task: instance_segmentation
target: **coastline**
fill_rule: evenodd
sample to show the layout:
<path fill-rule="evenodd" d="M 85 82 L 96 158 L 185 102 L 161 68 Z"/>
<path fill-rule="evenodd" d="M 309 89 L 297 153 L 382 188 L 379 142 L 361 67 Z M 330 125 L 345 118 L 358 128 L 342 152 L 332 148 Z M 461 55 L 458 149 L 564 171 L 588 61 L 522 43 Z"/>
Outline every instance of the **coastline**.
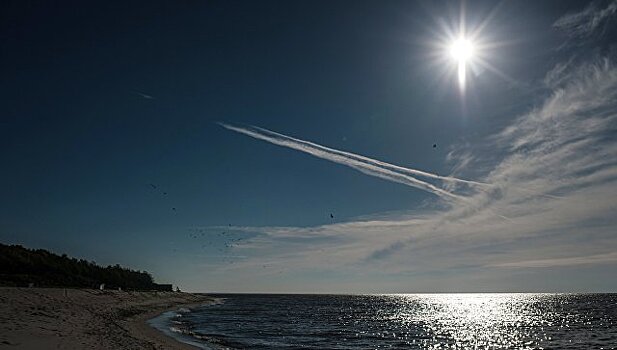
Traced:
<path fill-rule="evenodd" d="M 171 307 L 147 312 L 138 315 L 128 320 L 127 328 L 132 335 L 150 342 L 158 349 L 175 349 L 180 350 L 199 349 L 199 347 L 193 346 L 187 343 L 181 341 L 175 337 L 164 333 L 162 330 L 149 323 L 149 321 L 158 317 L 168 312 L 174 312 L 181 308 L 185 308 L 189 309 L 205 305 L 212 301 L 212 299 L 207 301 L 199 303 L 181 304 L 177 304 Z"/>
<path fill-rule="evenodd" d="M 26 288 L 0 287 L 0 348 L 21 349 L 69 349 L 80 348 L 105 349 L 195 349 L 195 347 L 181 342 L 148 324 L 149 320 L 163 313 L 184 307 L 189 308 L 207 304 L 213 302 L 214 298 L 201 294 L 169 292 L 144 292 L 51 288 Z"/>
<path fill-rule="evenodd" d="M 137 334 L 147 339 L 151 339 L 156 338 L 157 343 L 165 345 L 163 349 L 207 349 L 214 348 L 213 343 L 208 346 L 205 344 L 195 343 L 195 345 L 191 345 L 191 341 L 196 341 L 188 335 L 181 333 L 174 333 L 174 331 L 162 329 L 169 326 L 168 322 L 172 316 L 165 315 L 169 313 L 177 314 L 180 309 L 187 309 L 191 310 L 198 307 L 210 305 L 217 302 L 217 298 L 210 297 L 208 301 L 188 304 L 178 304 L 168 308 L 141 314 L 130 320 L 130 327 L 133 334 Z M 155 325 L 156 321 L 160 321 L 165 324 Z"/>

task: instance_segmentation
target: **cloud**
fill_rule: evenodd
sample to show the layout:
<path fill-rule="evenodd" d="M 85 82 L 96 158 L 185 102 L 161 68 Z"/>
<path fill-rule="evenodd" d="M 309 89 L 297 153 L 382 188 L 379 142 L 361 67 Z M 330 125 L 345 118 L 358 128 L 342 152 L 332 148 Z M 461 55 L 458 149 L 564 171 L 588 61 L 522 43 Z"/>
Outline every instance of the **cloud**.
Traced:
<path fill-rule="evenodd" d="M 522 268 L 540 268 L 547 267 L 570 266 L 580 265 L 599 264 L 610 263 L 617 262 L 617 252 L 610 252 L 610 253 L 587 256 L 581 256 L 565 258 L 544 259 L 536 260 L 531 260 L 512 262 L 497 264 L 494 266 L 499 267 Z"/>
<path fill-rule="evenodd" d="M 558 19 L 554 24 L 555 27 L 565 32 L 571 36 L 580 39 L 591 35 L 599 30 L 604 29 L 604 26 L 610 24 L 610 21 L 617 12 L 617 1 L 611 1 L 604 7 L 600 8 L 600 2 L 596 1 L 591 3 L 583 10 L 579 12 L 566 15 Z"/>
<path fill-rule="evenodd" d="M 143 93 L 139 91 L 135 91 L 135 95 L 136 94 L 145 99 L 151 100 L 155 98 L 154 97 L 150 95 Z"/>
<path fill-rule="evenodd" d="M 545 76 L 543 81 L 546 86 L 551 89 L 555 89 L 560 87 L 563 82 L 570 80 L 569 74 L 571 74 L 570 70 L 573 66 L 574 56 L 567 61 L 557 63 Z"/>

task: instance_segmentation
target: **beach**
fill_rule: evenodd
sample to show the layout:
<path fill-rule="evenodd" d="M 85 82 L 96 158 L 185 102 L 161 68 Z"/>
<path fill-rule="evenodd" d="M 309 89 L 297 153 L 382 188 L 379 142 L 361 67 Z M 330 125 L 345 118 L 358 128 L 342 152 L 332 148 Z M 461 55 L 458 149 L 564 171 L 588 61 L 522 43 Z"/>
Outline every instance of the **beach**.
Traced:
<path fill-rule="evenodd" d="M 192 349 L 194 348 L 166 336 L 145 322 L 165 311 L 185 307 L 199 306 L 210 302 L 214 299 L 206 295 L 174 292 L 144 292 L 105 290 L 51 288 L 24 288 L 0 287 L 0 349 L 133 349 Z"/>

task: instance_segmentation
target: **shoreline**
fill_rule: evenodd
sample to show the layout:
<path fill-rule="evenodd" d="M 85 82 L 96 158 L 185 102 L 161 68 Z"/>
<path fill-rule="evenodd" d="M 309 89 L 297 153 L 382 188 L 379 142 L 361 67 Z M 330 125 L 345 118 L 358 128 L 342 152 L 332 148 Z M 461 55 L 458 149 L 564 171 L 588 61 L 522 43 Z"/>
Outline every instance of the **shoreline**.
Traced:
<path fill-rule="evenodd" d="M 70 349 L 79 348 L 102 349 L 195 349 L 197 348 L 171 337 L 149 324 L 148 321 L 166 312 L 177 310 L 183 307 L 192 308 L 213 302 L 215 298 L 202 294 L 170 292 L 145 292 L 51 288 L 28 288 L 0 287 L 0 349 Z"/>
<path fill-rule="evenodd" d="M 178 304 L 168 308 L 155 311 L 152 311 L 140 314 L 129 320 L 131 331 L 134 335 L 139 335 L 147 339 L 156 339 L 158 344 L 165 345 L 164 349 L 168 349 L 174 346 L 173 349 L 202 349 L 203 347 L 194 346 L 186 342 L 181 341 L 178 337 L 168 334 L 149 322 L 160 317 L 169 312 L 176 312 L 180 309 L 185 308 L 191 310 L 198 307 L 209 305 L 216 301 L 216 298 L 210 297 L 210 300 L 205 302 L 185 304 Z"/>
<path fill-rule="evenodd" d="M 189 309 L 209 304 L 208 302 L 204 303 L 178 304 L 168 308 L 146 312 L 135 316 L 128 320 L 127 329 L 128 327 L 129 332 L 135 336 L 154 343 L 157 348 L 160 347 L 163 349 L 185 349 L 190 350 L 198 349 L 200 348 L 181 341 L 174 337 L 166 334 L 161 330 L 148 322 L 168 312 L 173 312 L 181 308 L 185 308 Z"/>

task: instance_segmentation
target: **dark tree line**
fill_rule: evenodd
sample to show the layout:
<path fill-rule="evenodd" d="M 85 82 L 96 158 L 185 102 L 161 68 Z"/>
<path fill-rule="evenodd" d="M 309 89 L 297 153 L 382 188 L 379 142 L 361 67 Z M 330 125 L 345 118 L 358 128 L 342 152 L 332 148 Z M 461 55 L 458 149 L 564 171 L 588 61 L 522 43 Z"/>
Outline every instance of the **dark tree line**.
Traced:
<path fill-rule="evenodd" d="M 83 259 L 70 258 L 66 254 L 58 255 L 43 249 L 28 249 L 18 245 L 8 245 L 0 244 L 0 285 L 9 286 L 27 286 L 33 282 L 36 286 L 61 287 L 97 288 L 104 282 L 106 288 L 120 288 L 132 290 L 143 290 L 170 289 L 154 283 L 152 276 L 147 272 L 128 269 L 119 265 L 103 267 Z"/>

